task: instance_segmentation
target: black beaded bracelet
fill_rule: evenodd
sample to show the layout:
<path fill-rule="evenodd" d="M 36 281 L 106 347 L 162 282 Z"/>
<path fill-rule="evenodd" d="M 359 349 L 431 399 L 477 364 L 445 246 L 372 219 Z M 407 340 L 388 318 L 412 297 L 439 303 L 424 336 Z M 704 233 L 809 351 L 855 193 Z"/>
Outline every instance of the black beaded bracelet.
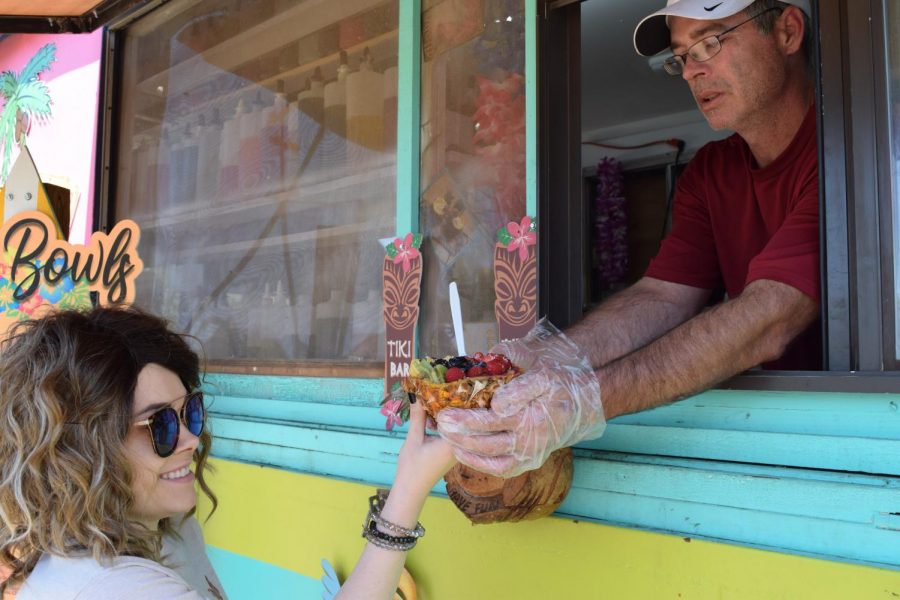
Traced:
<path fill-rule="evenodd" d="M 362 535 L 368 539 L 371 537 L 375 537 L 383 541 L 398 544 L 410 544 L 414 545 L 417 541 L 417 538 L 413 536 L 395 536 L 381 531 L 377 529 L 377 522 L 373 520 L 369 522 L 369 528 Z"/>
<path fill-rule="evenodd" d="M 362 535 L 369 543 L 381 548 L 394 551 L 409 551 L 416 545 L 418 538 L 424 535 L 424 529 L 418 522 L 415 529 L 410 530 L 384 520 L 380 515 L 387 495 L 387 490 L 378 490 L 377 494 L 369 499 L 369 510 L 363 524 Z M 389 531 L 399 533 L 404 535 L 394 535 L 378 530 L 379 525 Z"/>
<path fill-rule="evenodd" d="M 425 536 L 425 530 L 421 523 L 417 523 L 414 529 L 405 528 L 384 519 L 380 514 L 386 500 L 388 494 L 388 490 L 378 489 L 376 495 L 369 498 L 369 502 L 370 508 L 367 520 L 374 520 L 383 528 L 395 533 L 418 538 Z"/>

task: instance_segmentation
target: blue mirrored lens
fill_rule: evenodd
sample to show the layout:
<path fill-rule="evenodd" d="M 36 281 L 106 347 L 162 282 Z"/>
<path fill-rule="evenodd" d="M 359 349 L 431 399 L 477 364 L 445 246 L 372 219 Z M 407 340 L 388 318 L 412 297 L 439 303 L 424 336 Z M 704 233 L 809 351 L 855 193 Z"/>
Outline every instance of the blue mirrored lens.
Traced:
<path fill-rule="evenodd" d="M 152 418 L 151 429 L 156 449 L 159 456 L 164 457 L 171 455 L 174 451 L 177 444 L 179 426 L 177 413 L 173 408 L 168 407 L 154 414 Z"/>
<path fill-rule="evenodd" d="M 203 394 L 199 392 L 192 393 L 186 402 L 184 411 L 186 424 L 189 431 L 196 436 L 200 436 L 204 429 L 205 415 L 205 410 L 203 404 Z"/>

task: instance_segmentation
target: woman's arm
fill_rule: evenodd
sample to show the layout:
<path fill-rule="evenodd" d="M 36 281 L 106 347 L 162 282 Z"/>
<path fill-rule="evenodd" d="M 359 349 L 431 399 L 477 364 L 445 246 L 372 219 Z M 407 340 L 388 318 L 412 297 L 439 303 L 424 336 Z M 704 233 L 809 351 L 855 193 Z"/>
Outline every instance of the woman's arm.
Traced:
<path fill-rule="evenodd" d="M 381 514 L 383 520 L 407 529 L 415 528 L 424 503 L 430 491 L 437 482 L 456 462 L 450 445 L 438 436 L 425 436 L 426 415 L 419 402 L 410 406 L 410 423 L 407 437 L 400 451 L 394 483 Z M 365 548 L 355 568 L 336 596 L 336 600 L 375 599 L 393 599 L 406 557 L 406 552 L 382 549 L 370 543 Z M 382 532 L 393 535 L 397 533 L 378 527 Z"/>

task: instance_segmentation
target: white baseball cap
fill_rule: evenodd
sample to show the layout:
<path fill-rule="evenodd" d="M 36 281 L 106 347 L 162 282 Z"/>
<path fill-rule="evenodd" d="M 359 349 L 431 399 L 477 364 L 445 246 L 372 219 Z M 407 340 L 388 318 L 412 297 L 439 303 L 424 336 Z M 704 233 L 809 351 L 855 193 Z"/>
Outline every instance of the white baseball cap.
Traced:
<path fill-rule="evenodd" d="M 666 7 L 644 18 L 637 26 L 634 33 L 634 45 L 637 52 L 644 56 L 652 56 L 668 48 L 671 43 L 667 19 L 669 15 L 701 20 L 713 20 L 726 18 L 743 10 L 752 4 L 755 0 L 668 0 Z M 809 0 L 781 0 L 786 4 L 797 6 L 805 12 L 807 16 L 811 16 Z"/>

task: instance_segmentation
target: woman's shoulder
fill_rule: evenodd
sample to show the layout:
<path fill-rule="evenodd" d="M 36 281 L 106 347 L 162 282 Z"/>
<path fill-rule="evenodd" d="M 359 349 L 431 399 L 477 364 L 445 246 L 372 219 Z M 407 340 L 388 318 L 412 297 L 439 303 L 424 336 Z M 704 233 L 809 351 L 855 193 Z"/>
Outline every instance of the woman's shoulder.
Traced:
<path fill-rule="evenodd" d="M 44 555 L 17 594 L 16 600 L 146 600 L 203 600 L 202 596 L 192 588 L 174 571 L 154 561 L 135 557 L 118 557 L 105 564 L 90 557 L 67 557 Z"/>

